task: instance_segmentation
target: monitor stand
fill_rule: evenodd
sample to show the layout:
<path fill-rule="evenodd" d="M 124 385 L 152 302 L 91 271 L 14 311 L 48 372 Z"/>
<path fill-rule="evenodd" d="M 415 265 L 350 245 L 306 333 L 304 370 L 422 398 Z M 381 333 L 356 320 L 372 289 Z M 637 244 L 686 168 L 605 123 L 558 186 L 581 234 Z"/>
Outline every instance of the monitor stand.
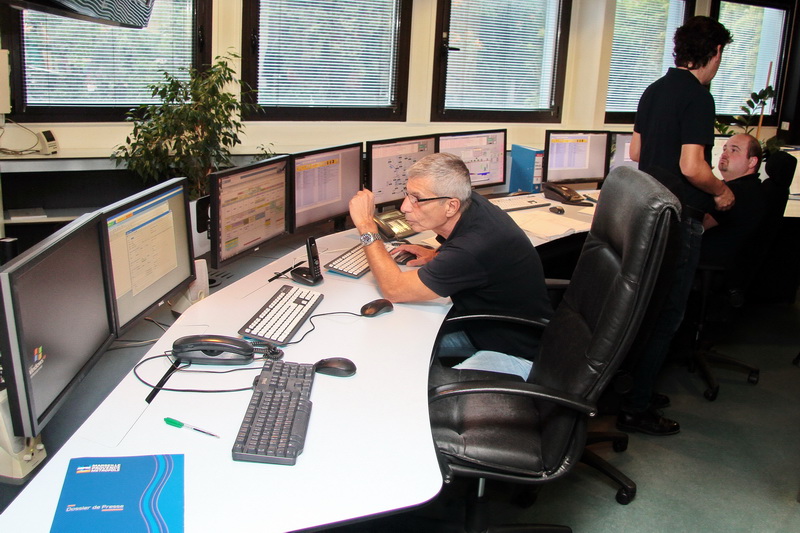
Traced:
<path fill-rule="evenodd" d="M 10 411 L 8 403 L 7 393 L 4 389 L 0 394 L 0 483 L 16 485 L 21 485 L 28 481 L 29 476 L 43 461 L 46 457 L 46 452 L 40 436 L 33 438 L 15 437 L 13 431 L 10 415 Z"/>

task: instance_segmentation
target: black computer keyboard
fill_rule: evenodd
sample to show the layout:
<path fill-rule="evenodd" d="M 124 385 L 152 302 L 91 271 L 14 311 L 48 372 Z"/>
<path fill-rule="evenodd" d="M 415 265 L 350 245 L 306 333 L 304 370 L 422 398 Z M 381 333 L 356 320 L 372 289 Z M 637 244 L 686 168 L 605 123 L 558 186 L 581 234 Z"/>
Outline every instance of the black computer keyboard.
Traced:
<path fill-rule="evenodd" d="M 260 374 L 254 384 L 254 390 L 232 449 L 233 460 L 290 465 L 295 465 L 298 456 L 303 450 L 312 404 L 309 399 L 314 377 L 314 365 L 281 361 L 266 360 Z"/>
<path fill-rule="evenodd" d="M 307 319 L 323 299 L 323 294 L 298 286 L 283 285 L 255 315 L 239 330 L 240 334 L 248 338 L 264 340 L 280 345 L 287 343 Z"/>

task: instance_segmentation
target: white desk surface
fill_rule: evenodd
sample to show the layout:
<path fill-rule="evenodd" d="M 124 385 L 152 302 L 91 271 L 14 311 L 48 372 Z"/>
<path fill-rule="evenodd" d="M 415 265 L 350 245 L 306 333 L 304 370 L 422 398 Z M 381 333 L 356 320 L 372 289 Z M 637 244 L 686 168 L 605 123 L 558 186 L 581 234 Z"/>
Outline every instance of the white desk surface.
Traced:
<path fill-rule="evenodd" d="M 432 344 L 449 306 L 449 299 L 422 304 L 396 304 L 393 312 L 370 318 L 341 315 L 314 319 L 315 329 L 300 344 L 285 348 L 285 360 L 311 363 L 326 357 L 345 356 L 356 362 L 358 373 L 346 379 L 317 374 L 311 396 L 313 407 L 304 451 L 294 467 L 232 461 L 231 448 L 250 396 L 250 391 L 218 394 L 160 392 L 149 406 L 143 401 L 150 390 L 130 373 L 66 444 L 48 462 L 0 517 L 0 530 L 49 531 L 69 461 L 73 457 L 146 455 L 168 453 L 185 455 L 185 531 L 286 531 L 324 525 L 418 505 L 435 497 L 443 484 L 430 433 L 427 400 L 427 377 Z M 145 356 L 164 353 L 180 335 L 202 333 L 236 335 L 238 330 L 283 283 L 294 283 L 281 279 L 268 283 L 273 274 L 289 266 L 295 257 L 305 257 L 300 249 L 250 275 L 189 308 Z M 323 283 L 313 288 L 326 294 L 316 313 L 346 311 L 359 312 L 361 305 L 380 296 L 371 273 L 357 280 L 326 272 Z M 250 386 L 262 363 L 253 363 L 253 370 L 226 374 L 173 374 L 166 387 L 222 389 Z M 341 250 L 357 244 L 357 235 L 352 231 L 317 239 L 323 265 Z M 165 357 L 145 363 L 139 370 L 143 378 L 155 384 L 170 364 Z M 162 419 L 169 416 L 220 435 L 219 439 L 166 425 Z M 199 369 L 230 369 L 206 366 Z M 307 323 L 296 338 L 309 328 Z"/>

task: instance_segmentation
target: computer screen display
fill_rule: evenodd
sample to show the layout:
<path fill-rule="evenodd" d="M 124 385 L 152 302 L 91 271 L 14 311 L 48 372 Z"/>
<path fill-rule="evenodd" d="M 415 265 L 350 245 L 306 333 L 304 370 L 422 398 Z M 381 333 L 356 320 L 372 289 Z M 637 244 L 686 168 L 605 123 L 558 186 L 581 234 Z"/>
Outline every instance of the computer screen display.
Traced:
<path fill-rule="evenodd" d="M 195 278 L 195 270 L 190 225 L 186 179 L 178 178 L 158 184 L 103 209 L 107 247 L 114 299 L 114 306 L 118 332 L 124 331 L 138 319 L 173 296 L 186 289 Z"/>
<path fill-rule="evenodd" d="M 629 132 L 610 132 L 609 147 L 609 172 L 615 168 L 623 166 L 638 168 L 638 162 L 632 160 L 630 156 L 630 146 L 633 134 Z"/>
<path fill-rule="evenodd" d="M 366 160 L 367 176 L 366 187 L 374 193 L 376 205 L 380 206 L 393 203 L 400 203 L 404 200 L 407 180 L 407 169 L 420 159 L 436 152 L 436 135 L 409 137 L 387 140 L 367 141 Z"/>
<path fill-rule="evenodd" d="M 542 181 L 574 183 L 602 181 L 608 173 L 609 159 L 609 136 L 607 131 L 582 131 L 546 130 L 542 175 Z"/>
<path fill-rule="evenodd" d="M 280 156 L 253 164 L 217 172 L 210 174 L 211 186 L 210 220 L 211 242 L 211 266 L 217 268 L 259 248 L 262 244 L 287 232 L 286 206 L 289 165 L 289 156 Z"/>
<path fill-rule="evenodd" d="M 292 166 L 293 172 L 292 187 L 294 210 L 291 227 L 293 231 L 306 226 L 337 218 L 344 219 L 349 211 L 349 200 L 360 190 L 362 178 L 362 143 L 351 144 L 300 153 L 292 155 Z"/>
<path fill-rule="evenodd" d="M 506 143 L 507 130 L 499 130 L 441 134 L 439 138 L 439 152 L 449 153 L 460 157 L 466 164 L 470 172 L 470 176 L 473 187 L 483 187 L 497 185 L 505 183 Z"/>
<path fill-rule="evenodd" d="M 6 383 L 14 433 L 21 437 L 36 437 L 63 402 L 68 392 L 79 383 L 115 337 L 109 286 L 105 269 L 100 214 L 89 214 L 76 219 L 5 265 L 0 272 L 0 314 L 0 355 Z"/>

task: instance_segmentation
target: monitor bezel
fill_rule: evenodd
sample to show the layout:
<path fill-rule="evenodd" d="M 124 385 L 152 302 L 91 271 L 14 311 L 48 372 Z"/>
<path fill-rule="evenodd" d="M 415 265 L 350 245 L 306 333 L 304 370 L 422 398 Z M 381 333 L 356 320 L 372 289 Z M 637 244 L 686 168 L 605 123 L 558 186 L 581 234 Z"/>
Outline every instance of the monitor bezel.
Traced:
<path fill-rule="evenodd" d="M 189 201 L 189 190 L 187 178 L 174 178 L 159 183 L 133 195 L 127 197 L 101 209 L 103 217 L 103 245 L 106 256 L 107 274 L 111 289 L 113 313 L 117 334 L 121 336 L 149 313 L 168 302 L 168 300 L 186 291 L 191 283 L 196 280 L 196 273 Z M 113 269 L 111 258 L 110 242 L 107 227 L 108 220 L 136 204 L 144 202 L 163 194 L 169 190 L 180 187 L 183 191 L 183 201 L 185 213 L 185 228 L 189 257 L 189 275 L 165 292 L 134 316 L 121 324 L 115 289 Z"/>
<path fill-rule="evenodd" d="M 449 132 L 437 134 L 437 152 L 442 152 L 441 143 L 442 138 L 447 137 L 466 137 L 473 136 L 496 133 L 503 133 L 503 152 L 501 161 L 503 166 L 502 173 L 502 181 L 483 184 L 472 184 L 473 189 L 479 189 L 502 186 L 508 184 L 508 173 L 509 167 L 507 159 L 508 157 L 508 132 L 507 128 L 499 128 L 495 129 L 490 129 L 470 131 L 460 132 Z"/>
<path fill-rule="evenodd" d="M 88 374 L 109 346 L 117 337 L 113 312 L 113 291 L 108 275 L 107 257 L 103 249 L 103 220 L 100 211 L 80 216 L 7 263 L 0 270 L 0 326 L 3 330 L 0 334 L 0 359 L 2 363 L 13 432 L 20 437 L 36 437 L 64 404 L 68 395 Z M 69 243 L 72 236 L 81 231 L 92 231 L 96 233 L 100 271 L 106 304 L 107 335 L 87 358 L 80 368 L 37 417 L 32 388 L 31 377 L 25 369 L 25 361 L 21 346 L 19 297 L 14 287 L 14 280 L 35 268 L 43 261 Z M 72 309 L 65 309 L 66 314 Z"/>
<path fill-rule="evenodd" d="M 434 145 L 433 153 L 437 153 L 439 148 L 439 134 L 425 134 L 385 139 L 367 141 L 365 153 L 365 171 L 364 187 L 374 192 L 373 187 L 373 168 L 372 163 L 373 159 L 372 155 L 374 146 L 378 146 L 405 143 L 416 141 L 432 140 Z M 404 200 L 405 195 L 396 200 L 376 202 L 376 207 L 380 209 L 388 207 L 393 207 L 398 209 Z"/>
<path fill-rule="evenodd" d="M 349 207 L 345 205 L 344 210 L 333 215 L 327 215 L 306 223 L 301 226 L 297 226 L 296 185 L 296 178 L 295 171 L 297 159 L 322 154 L 328 152 L 339 151 L 358 147 L 360 152 L 359 161 L 359 169 L 358 173 L 359 177 L 357 190 L 360 190 L 364 182 L 364 151 L 363 142 L 354 142 L 295 153 L 291 154 L 290 158 L 291 162 L 290 169 L 289 187 L 290 197 L 289 209 L 287 209 L 287 214 L 292 214 L 288 223 L 290 233 L 307 230 L 317 225 L 332 221 L 334 222 L 334 230 L 344 230 L 344 222 L 349 214 Z"/>
<path fill-rule="evenodd" d="M 246 165 L 226 169 L 209 174 L 210 188 L 210 207 L 209 228 L 211 248 L 210 255 L 211 268 L 221 268 L 257 251 L 263 245 L 273 240 L 289 233 L 290 207 L 294 205 L 290 201 L 290 183 L 292 176 L 291 168 L 292 164 L 290 155 L 285 154 Z M 284 174 L 284 222 L 282 231 L 255 244 L 226 259 L 221 259 L 220 218 L 220 181 L 227 177 L 244 172 L 250 172 L 285 161 L 286 166 Z"/>
<path fill-rule="evenodd" d="M 592 183 L 602 184 L 609 171 L 610 157 L 610 145 L 611 141 L 608 130 L 569 129 L 547 129 L 545 132 L 545 139 L 543 151 L 542 172 L 542 184 L 548 181 L 549 154 L 550 156 L 550 141 L 552 134 L 600 134 L 606 137 L 603 175 L 598 178 L 574 178 L 563 180 L 559 180 L 555 183 L 558 183 L 567 185 L 571 184 Z"/>

